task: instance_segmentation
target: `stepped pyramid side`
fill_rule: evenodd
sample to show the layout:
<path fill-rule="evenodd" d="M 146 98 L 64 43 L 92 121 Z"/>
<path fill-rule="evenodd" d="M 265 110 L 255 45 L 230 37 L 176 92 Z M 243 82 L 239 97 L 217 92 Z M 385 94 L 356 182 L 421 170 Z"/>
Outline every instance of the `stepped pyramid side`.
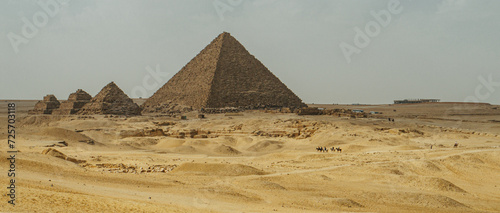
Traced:
<path fill-rule="evenodd" d="M 206 106 L 210 108 L 237 107 L 249 107 L 253 108 L 274 107 L 301 107 L 304 105 L 301 99 L 297 96 L 270 71 L 257 59 L 246 50 L 243 45 L 228 33 L 226 33 L 223 42 L 210 94 Z"/>
<path fill-rule="evenodd" d="M 130 99 L 113 81 L 107 85 L 93 98 L 86 104 L 82 108 L 78 113 L 79 114 L 87 115 L 90 114 L 103 114 L 126 115 L 140 115 L 141 110 L 139 106 Z"/>
<path fill-rule="evenodd" d="M 189 106 L 197 108 L 203 107 L 207 101 L 215 71 L 220 51 L 222 44 L 223 36 L 221 35 L 215 39 L 185 66 L 152 96 L 143 104 L 144 112 L 157 112 L 174 107 L 171 105 L 180 105 Z"/>
<path fill-rule="evenodd" d="M 90 101 L 92 97 L 86 92 L 81 89 L 79 89 L 74 93 L 70 94 L 70 95 L 67 101 L 63 101 L 58 109 L 53 110 L 52 114 L 61 115 L 66 115 L 75 114 L 86 104 Z"/>
<path fill-rule="evenodd" d="M 300 107 L 304 106 L 301 100 L 290 90 L 259 61 L 253 56 L 233 37 L 228 33 L 224 32 L 216 38 L 150 98 L 143 104 L 144 112 L 162 112 L 166 108 L 171 108 L 176 105 L 183 105 L 199 109 L 204 108 L 245 107 Z"/>
<path fill-rule="evenodd" d="M 34 108 L 33 110 L 29 110 L 28 114 L 52 114 L 53 110 L 57 109 L 60 107 L 60 103 L 54 95 L 48 95 L 44 96 L 43 100 L 36 103 Z"/>

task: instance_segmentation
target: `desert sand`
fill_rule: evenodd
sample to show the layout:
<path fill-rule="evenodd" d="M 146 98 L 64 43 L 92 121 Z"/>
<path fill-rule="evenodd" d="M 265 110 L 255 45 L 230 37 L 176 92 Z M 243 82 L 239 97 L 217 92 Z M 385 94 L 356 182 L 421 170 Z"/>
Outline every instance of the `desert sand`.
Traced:
<path fill-rule="evenodd" d="M 500 107 L 487 104 L 467 104 L 453 103 L 351 106 L 333 105 L 312 105 L 317 107 L 356 109 L 383 112 L 366 118 L 356 118 L 332 116 L 300 116 L 295 114 L 259 111 L 225 114 L 207 114 L 205 119 L 198 118 L 196 112 L 186 113 L 187 120 L 171 117 L 147 115 L 130 117 L 95 115 L 28 115 L 27 111 L 34 108 L 36 101 L 17 101 L 17 142 L 16 207 L 9 206 L 7 197 L 3 196 L 0 208 L 3 212 L 318 212 L 500 212 Z M 7 101 L 0 101 L 0 132 L 4 145 L 0 146 L 0 170 L 7 173 L 9 165 L 7 158 Z M 340 147 L 342 152 L 317 152 L 317 147 Z M 5 175 L 1 183 L 5 195 L 8 180 Z M 389 122 L 387 118 L 394 118 L 396 122 Z"/>

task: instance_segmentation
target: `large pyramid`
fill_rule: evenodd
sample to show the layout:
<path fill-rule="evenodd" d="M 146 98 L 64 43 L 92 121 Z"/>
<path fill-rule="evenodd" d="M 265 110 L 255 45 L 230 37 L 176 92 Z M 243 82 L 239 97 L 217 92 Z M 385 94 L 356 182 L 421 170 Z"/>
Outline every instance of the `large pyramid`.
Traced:
<path fill-rule="evenodd" d="M 126 115 L 140 115 L 141 111 L 140 107 L 130 99 L 113 81 L 107 85 L 79 111 L 78 114 L 103 114 Z"/>
<path fill-rule="evenodd" d="M 144 112 L 159 112 L 167 105 L 174 104 L 192 107 L 197 109 L 204 108 L 247 107 L 253 108 L 272 107 L 290 107 L 295 108 L 304 106 L 303 102 L 275 76 L 257 59 L 252 55 L 233 37 L 228 33 L 224 32 L 216 38 L 151 97 L 143 104 Z"/>

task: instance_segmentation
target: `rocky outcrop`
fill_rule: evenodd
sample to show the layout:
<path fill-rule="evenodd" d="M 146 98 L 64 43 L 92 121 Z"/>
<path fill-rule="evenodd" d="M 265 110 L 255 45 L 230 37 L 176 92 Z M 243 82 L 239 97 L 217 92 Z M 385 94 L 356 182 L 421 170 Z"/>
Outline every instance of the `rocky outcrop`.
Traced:
<path fill-rule="evenodd" d="M 81 160 L 74 158 L 68 156 L 61 152 L 57 150 L 52 148 L 49 148 L 42 151 L 42 154 L 47 155 L 49 155 L 55 157 L 72 162 L 77 164 L 81 163 L 85 163 L 86 162 L 85 160 Z"/>

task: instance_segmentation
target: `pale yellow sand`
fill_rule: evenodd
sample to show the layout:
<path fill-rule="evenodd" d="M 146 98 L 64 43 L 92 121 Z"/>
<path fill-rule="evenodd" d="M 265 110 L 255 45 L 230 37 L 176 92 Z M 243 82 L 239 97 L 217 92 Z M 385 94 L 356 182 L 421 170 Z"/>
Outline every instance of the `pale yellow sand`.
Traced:
<path fill-rule="evenodd" d="M 396 123 L 376 118 L 350 119 L 331 116 L 298 116 L 294 114 L 283 114 L 256 112 L 244 112 L 242 116 L 207 115 L 207 119 L 197 119 L 195 113 L 188 114 L 188 120 L 147 116 L 129 118 L 81 117 L 27 116 L 26 112 L 35 102 L 18 103 L 18 132 L 17 191 L 16 208 L 7 204 L 7 198 L 3 195 L 0 210 L 7 212 L 273 212 L 500 212 L 500 122 L 500 110 L 488 105 L 449 110 L 457 105 L 449 104 L 390 106 L 327 106 L 335 108 L 349 107 L 384 112 L 381 116 L 395 117 Z M 207 134 L 208 138 L 179 138 L 155 136 L 129 137 L 135 133 L 159 128 L 167 133 L 196 130 Z M 0 170 L 7 174 L 9 164 L 7 160 L 5 103 L 1 102 L 0 130 L 3 142 L 0 148 Z M 41 153 L 48 145 L 65 140 L 69 147 L 52 147 L 69 157 L 88 162 L 79 164 Z M 320 153 L 315 150 L 316 146 L 341 147 L 343 152 Z M 285 136 L 298 130 L 311 136 L 306 138 Z M 256 136 L 257 131 L 284 136 L 280 137 Z M 0 186 L 5 194 L 8 180 L 5 173 Z M 173 121 L 174 125 L 158 126 L 153 122 Z M 80 141 L 95 140 L 94 146 Z M 455 142 L 459 143 L 459 148 L 452 148 Z"/>

